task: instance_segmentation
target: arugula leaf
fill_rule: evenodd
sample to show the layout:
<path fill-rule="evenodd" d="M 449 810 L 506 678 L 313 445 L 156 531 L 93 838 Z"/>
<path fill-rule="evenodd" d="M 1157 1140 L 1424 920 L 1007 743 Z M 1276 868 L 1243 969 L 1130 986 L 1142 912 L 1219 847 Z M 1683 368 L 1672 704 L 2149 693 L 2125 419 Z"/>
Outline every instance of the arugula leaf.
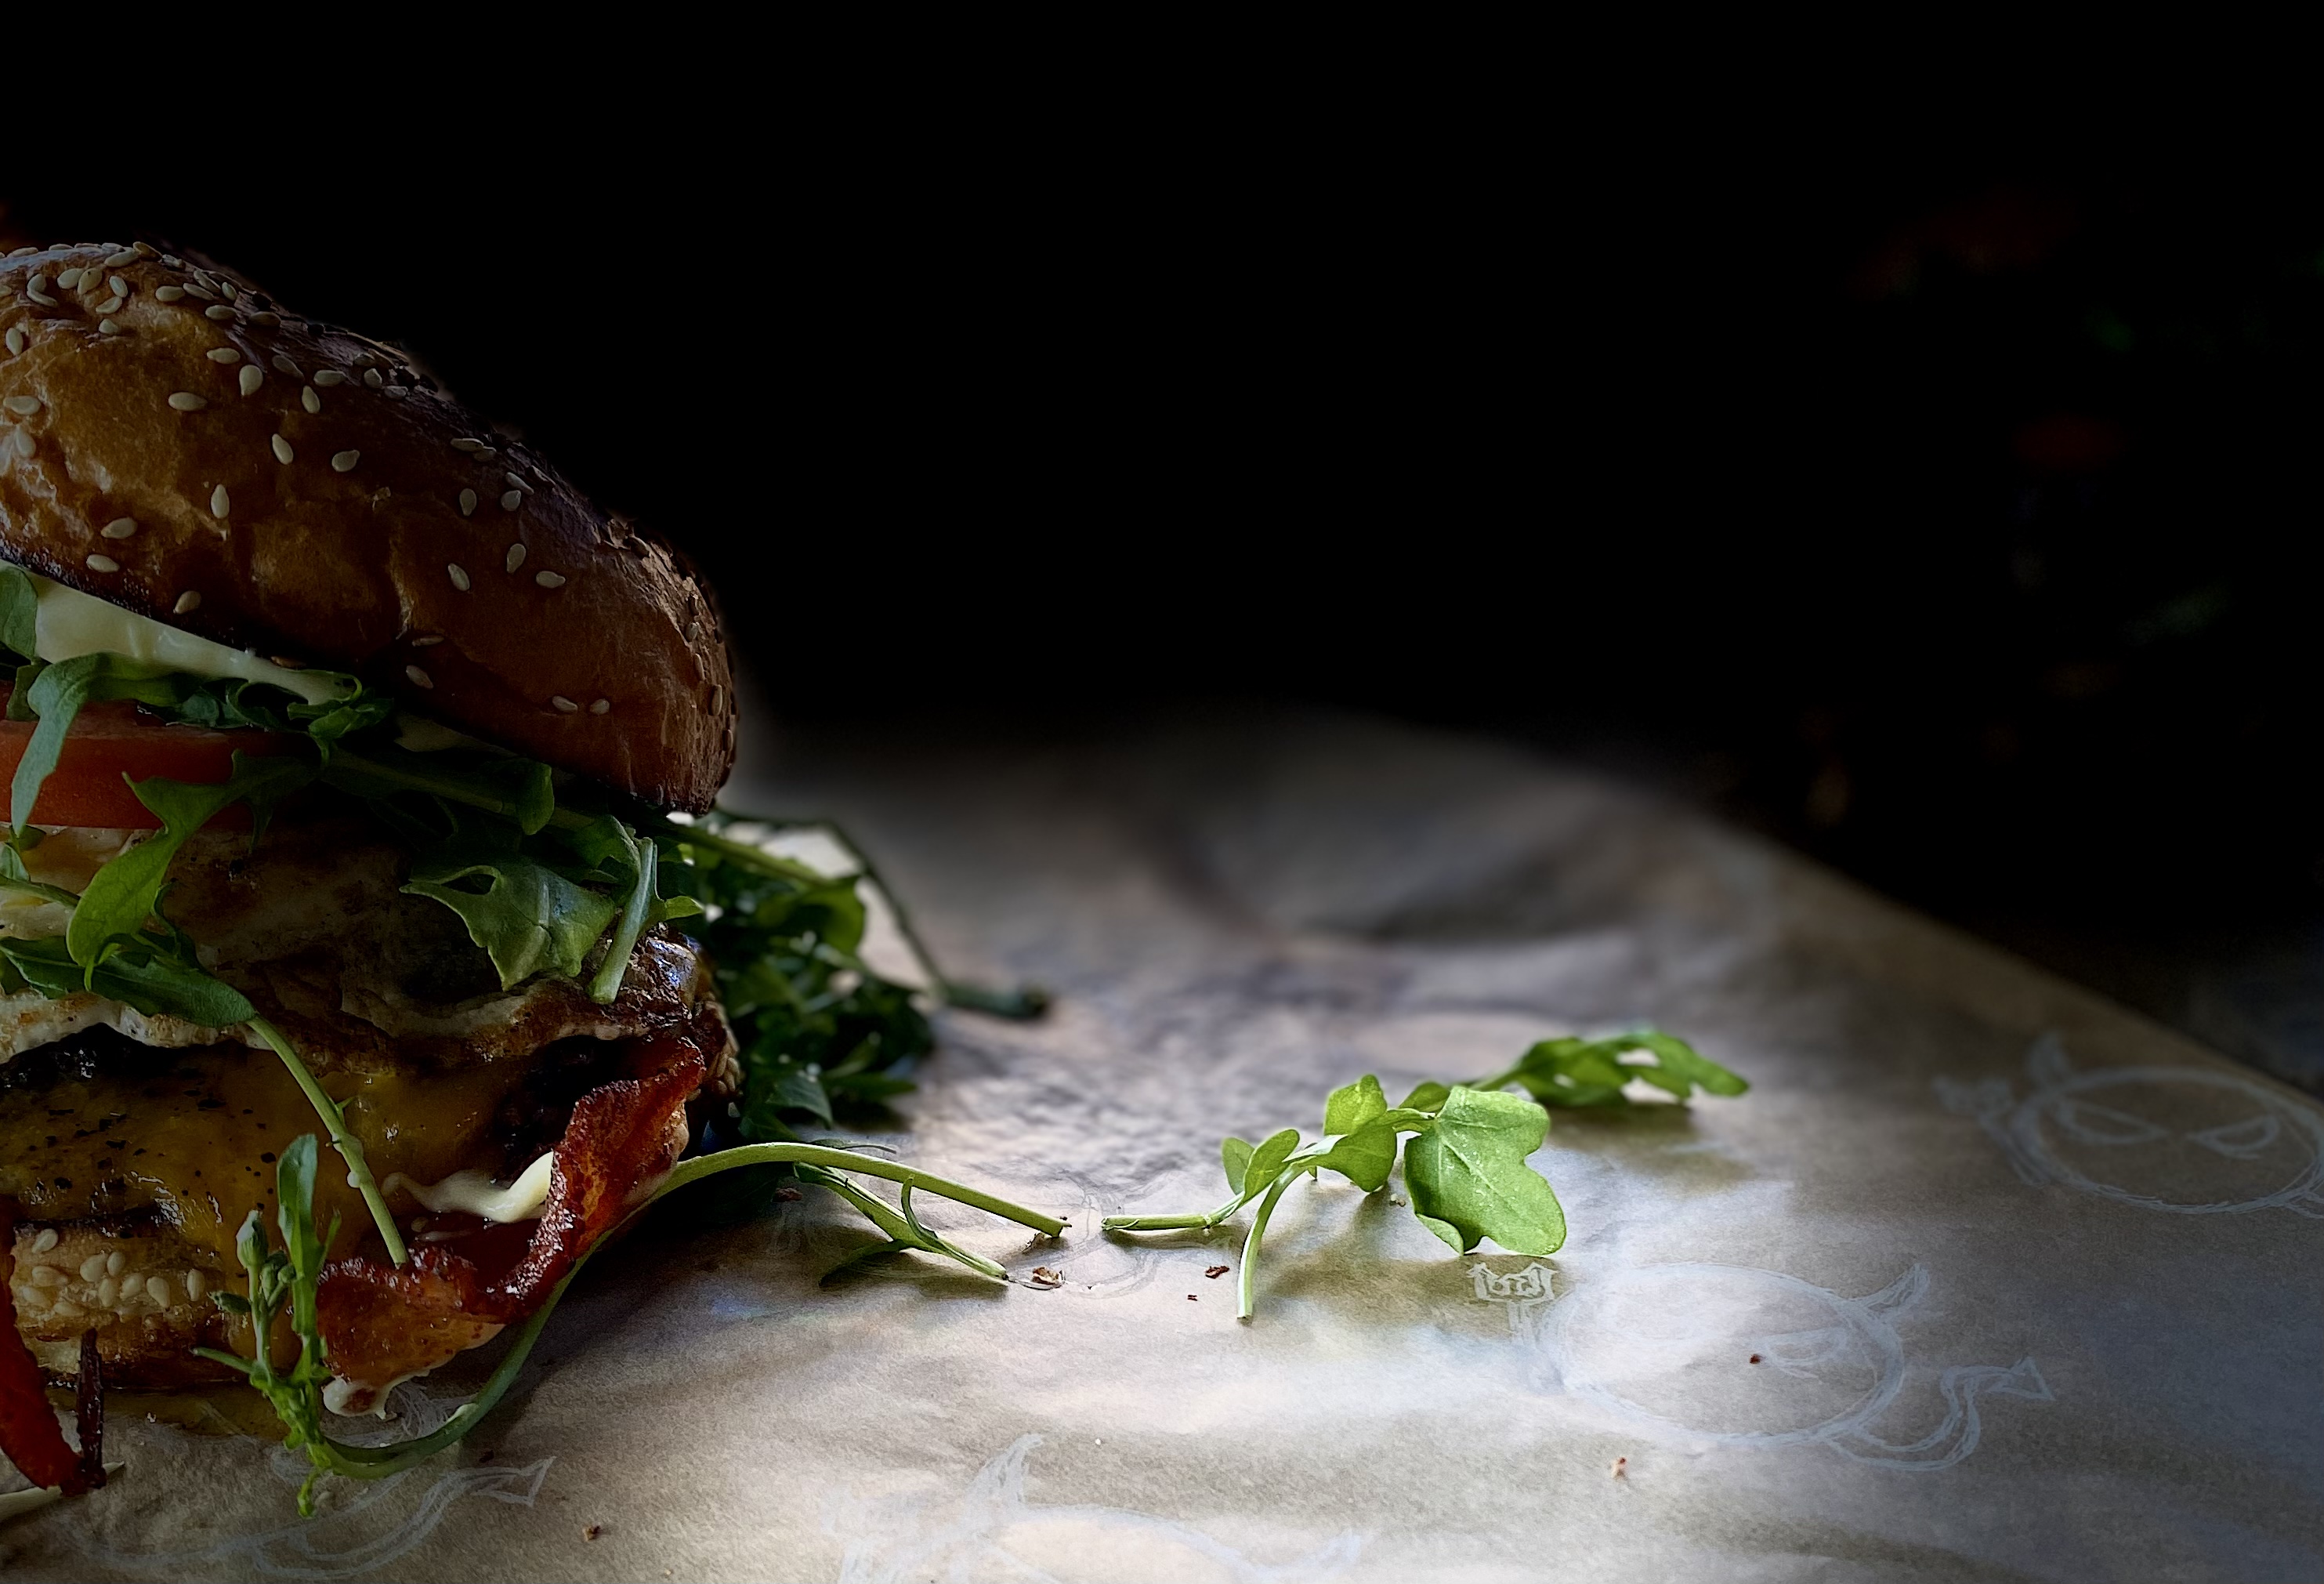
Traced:
<path fill-rule="evenodd" d="M 13 653 L 22 662 L 36 661 L 38 594 L 27 571 L 13 563 L 0 563 L 0 649 Z"/>
<path fill-rule="evenodd" d="M 15 695 L 40 718 L 14 774 L 11 790 L 11 821 L 19 840 L 27 833 L 42 785 L 59 762 L 67 736 L 84 704 L 92 701 L 131 698 L 145 703 L 174 703 L 185 690 L 183 675 L 115 655 L 97 653 L 43 666 L 31 683 Z"/>
<path fill-rule="evenodd" d="M 230 804 L 247 801 L 253 805 L 254 825 L 263 826 L 264 814 L 272 805 L 313 780 L 316 767 L 300 758 L 286 756 L 254 758 L 236 751 L 232 757 L 233 773 L 227 782 L 212 785 L 191 784 L 157 777 L 132 783 L 132 792 L 164 823 L 161 831 L 101 866 L 80 897 L 65 937 L 74 960 L 92 969 L 117 945 L 137 946 L 165 884 L 168 867 L 189 838 Z M 226 1021 L 242 1022 L 247 1014 Z"/>
<path fill-rule="evenodd" d="M 1549 1126 L 1547 1113 L 1537 1104 L 1504 1093 L 1457 1088 L 1451 1091 L 1434 1127 L 1417 1136 L 1406 1152 L 1406 1179 L 1416 1217 L 1456 1252 L 1465 1253 L 1489 1237 L 1512 1253 L 1540 1255 L 1554 1253 L 1565 1240 L 1564 1215 L 1549 1183 L 1526 1163 L 1543 1144 Z"/>
<path fill-rule="evenodd" d="M 403 892 L 439 901 L 461 917 L 475 944 L 488 953 L 504 990 L 540 971 L 574 978 L 580 974 L 586 953 L 617 915 L 617 905 L 513 848 L 499 846 L 488 834 L 469 834 L 415 860 Z"/>
<path fill-rule="evenodd" d="M 524 836 L 538 833 L 558 811 L 551 773 L 547 764 L 523 758 L 447 752 L 422 755 L 385 743 L 366 743 L 359 754 L 342 746 L 330 749 L 323 776 L 327 783 L 359 797 L 384 801 L 411 793 L 498 815 L 512 821 Z"/>
<path fill-rule="evenodd" d="M 117 949 L 92 970 L 73 960 L 63 938 L 0 939 L 0 953 L 26 985 L 54 999 L 86 990 L 127 1004 L 147 1016 L 170 1014 L 212 1027 L 226 1027 L 248 1021 L 255 1013 L 246 997 L 148 936 L 150 945 Z"/>

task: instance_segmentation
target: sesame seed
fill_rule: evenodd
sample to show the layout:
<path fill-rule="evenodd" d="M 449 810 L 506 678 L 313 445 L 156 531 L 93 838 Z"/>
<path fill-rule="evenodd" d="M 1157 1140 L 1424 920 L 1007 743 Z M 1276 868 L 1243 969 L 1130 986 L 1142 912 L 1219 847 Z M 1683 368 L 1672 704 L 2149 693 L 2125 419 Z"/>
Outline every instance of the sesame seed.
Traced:
<path fill-rule="evenodd" d="M 471 581 L 468 573 L 457 564 L 447 564 L 447 570 L 451 582 L 457 590 L 466 592 L 471 588 Z"/>
<path fill-rule="evenodd" d="M 201 602 L 201 596 L 198 591 L 189 590 L 181 593 L 172 606 L 172 613 L 180 615 L 189 614 L 198 608 Z"/>
<path fill-rule="evenodd" d="M 267 328 L 275 328 L 280 326 L 281 322 L 280 315 L 269 310 L 258 310 L 250 315 L 250 320 L 253 324 Z"/>
<path fill-rule="evenodd" d="M 183 261 L 174 255 L 161 255 L 161 261 L 166 267 L 174 270 L 181 270 L 185 268 Z"/>
<path fill-rule="evenodd" d="M 325 369 L 318 372 L 313 377 L 313 383 L 317 385 L 327 388 L 346 383 L 348 377 L 344 372 L 334 369 Z"/>
<path fill-rule="evenodd" d="M 359 370 L 368 370 L 377 366 L 379 360 L 375 355 L 368 352 L 356 354 L 352 361 L 353 366 Z"/>
<path fill-rule="evenodd" d="M 228 301 L 235 301 L 240 294 L 236 287 L 231 281 L 220 280 L 217 283 L 217 288 Z"/>
<path fill-rule="evenodd" d="M 496 449 L 487 445 L 479 448 L 474 454 L 477 460 L 488 460 L 497 455 Z"/>
<path fill-rule="evenodd" d="M 504 477 L 512 486 L 526 493 L 532 493 L 532 486 L 528 483 L 514 471 L 504 472 Z"/>
<path fill-rule="evenodd" d="M 108 317 L 101 320 L 98 327 L 101 334 L 108 336 L 119 335 L 122 328 L 116 320 Z"/>
<path fill-rule="evenodd" d="M 46 281 L 39 276 L 26 286 L 26 295 L 31 301 L 38 305 L 47 307 L 58 306 L 57 301 L 46 292 Z"/>
<path fill-rule="evenodd" d="M 95 310 L 101 315 L 108 315 L 123 308 L 125 300 L 124 296 L 116 293 L 109 296 L 97 305 Z"/>
<path fill-rule="evenodd" d="M 208 404 L 206 399 L 191 393 L 179 392 L 169 396 L 168 404 L 173 409 L 182 412 L 192 412 L 203 409 Z"/>
<path fill-rule="evenodd" d="M 300 396 L 302 408 L 309 413 L 319 413 L 321 405 L 318 395 L 311 386 L 301 387 Z"/>
<path fill-rule="evenodd" d="M 425 635 L 415 638 L 411 641 L 413 647 L 428 647 L 441 644 L 445 640 L 442 635 Z"/>
<path fill-rule="evenodd" d="M 117 1278 L 123 1274 L 126 1267 L 126 1256 L 124 1253 L 115 1250 L 108 1252 L 106 1257 L 106 1274 L 109 1276 Z"/>
<path fill-rule="evenodd" d="M 68 290 L 75 289 L 78 286 L 82 272 L 78 268 L 69 268 L 60 272 L 57 277 L 57 284 Z"/>
<path fill-rule="evenodd" d="M 166 1278 L 159 1275 L 147 1276 L 144 1285 L 147 1294 L 157 1306 L 166 1308 L 172 1302 L 173 1297 L 171 1287 Z"/>
<path fill-rule="evenodd" d="M 119 571 L 119 562 L 106 555 L 93 553 L 86 557 L 85 563 L 89 570 L 101 573 L 112 573 Z"/>
<path fill-rule="evenodd" d="M 205 285 L 197 283 L 183 288 L 184 294 L 192 296 L 203 301 L 215 302 L 217 299 L 216 293 Z"/>
<path fill-rule="evenodd" d="M 28 461 L 36 455 L 37 442 L 28 429 L 17 428 L 13 436 L 13 444 L 18 457 Z"/>
<path fill-rule="evenodd" d="M 426 672 L 416 665 L 408 665 L 404 668 L 407 678 L 414 684 L 423 689 L 432 689 L 434 685 L 432 680 Z"/>
<path fill-rule="evenodd" d="M 513 573 L 521 568 L 526 557 L 527 548 L 522 542 L 511 544 L 506 553 L 504 569 L 507 572 Z"/>
<path fill-rule="evenodd" d="M 184 1280 L 184 1285 L 189 1298 L 198 1302 L 206 1293 L 208 1286 L 206 1274 L 195 1268 L 187 1272 Z"/>
<path fill-rule="evenodd" d="M 564 576 L 552 571 L 543 570 L 536 573 L 535 581 L 541 588 L 550 589 L 560 588 L 565 585 L 567 579 Z"/>
<path fill-rule="evenodd" d="M 477 503 L 476 493 L 472 489 L 464 488 L 459 494 L 458 500 L 461 512 L 464 516 L 472 514 Z"/>
<path fill-rule="evenodd" d="M 241 395 L 246 398 L 258 391 L 263 383 L 264 372 L 254 365 L 245 365 L 239 371 L 238 384 Z"/>
<path fill-rule="evenodd" d="M 356 449 L 347 449 L 334 454 L 330 460 L 333 470 L 341 473 L 350 472 L 359 464 L 361 452 Z"/>
<path fill-rule="evenodd" d="M 233 309 L 223 304 L 216 304 L 203 310 L 205 316 L 215 321 L 227 321 L 233 320 L 235 316 Z"/>
<path fill-rule="evenodd" d="M 211 514 L 217 519 L 223 520 L 228 516 L 230 510 L 230 498 L 226 486 L 222 484 L 215 486 L 212 492 L 209 504 Z"/>
<path fill-rule="evenodd" d="M 279 462 L 287 466 L 294 461 L 294 453 L 293 449 L 284 437 L 277 433 L 272 436 L 271 443 L 273 452 Z"/>
<path fill-rule="evenodd" d="M 294 378 L 301 377 L 300 371 L 293 360 L 286 355 L 277 354 L 272 360 L 272 366 L 278 372 Z"/>
<path fill-rule="evenodd" d="M 363 377 L 364 384 L 373 389 L 376 390 L 384 388 L 385 381 L 377 368 L 364 370 Z"/>
<path fill-rule="evenodd" d="M 610 710 L 610 700 L 602 698 L 594 701 L 589 707 L 590 714 L 603 716 Z"/>
<path fill-rule="evenodd" d="M 32 1252 L 36 1254 L 45 1253 L 55 1247 L 60 1240 L 58 1232 L 53 1227 L 42 1228 L 34 1240 Z"/>
<path fill-rule="evenodd" d="M 8 412 L 21 417 L 33 415 L 39 412 L 42 404 L 39 398 L 28 395 L 10 396 L 0 403 Z"/>
<path fill-rule="evenodd" d="M 136 263 L 140 255 L 133 247 L 120 250 L 109 255 L 104 262 L 107 269 L 116 269 Z M 116 290 L 122 289 L 116 283 Z"/>
<path fill-rule="evenodd" d="M 409 387 L 399 384 L 389 384 L 383 387 L 383 394 L 393 400 L 402 400 L 409 395 Z"/>
<path fill-rule="evenodd" d="M 189 295 L 186 289 L 174 283 L 159 287 L 154 292 L 155 300 L 164 303 L 175 303 Z"/>
<path fill-rule="evenodd" d="M 112 540 L 124 540 L 134 536 L 137 531 L 138 525 L 133 518 L 122 517 L 109 522 L 100 531 L 103 537 Z"/>
<path fill-rule="evenodd" d="M 130 293 L 131 289 L 127 283 L 118 274 L 109 275 L 107 283 L 111 292 L 116 296 L 125 299 Z"/>
<path fill-rule="evenodd" d="M 11 259 L 35 255 L 42 250 L 37 245 L 27 245 L 12 250 L 4 256 Z"/>
<path fill-rule="evenodd" d="M 724 690 L 722 685 L 714 685 L 711 693 L 709 709 L 714 716 L 720 711 L 724 698 Z"/>
<path fill-rule="evenodd" d="M 690 622 L 686 631 L 686 640 L 688 645 L 698 644 L 702 635 L 702 625 L 699 621 Z"/>
<path fill-rule="evenodd" d="M 160 256 L 157 250 L 149 244 L 141 242 L 131 245 L 131 249 L 138 257 L 150 260 Z"/>
<path fill-rule="evenodd" d="M 229 347 L 209 348 L 206 353 L 206 357 L 211 361 L 223 365 L 234 365 L 241 360 L 240 351 Z"/>
<path fill-rule="evenodd" d="M 484 449 L 484 442 L 472 438 L 456 438 L 449 441 L 453 449 L 465 452 L 473 452 Z"/>
<path fill-rule="evenodd" d="M 500 499 L 500 505 L 504 511 L 515 511 L 522 502 L 522 495 L 521 491 L 512 489 L 503 494 Z"/>
<path fill-rule="evenodd" d="M 21 328 L 11 326 L 5 333 L 5 344 L 11 355 L 21 354 L 25 345 L 25 337 Z"/>
<path fill-rule="evenodd" d="M 578 706 L 572 700 L 562 696 L 552 696 L 550 702 L 554 708 L 562 713 L 572 713 L 577 711 Z"/>

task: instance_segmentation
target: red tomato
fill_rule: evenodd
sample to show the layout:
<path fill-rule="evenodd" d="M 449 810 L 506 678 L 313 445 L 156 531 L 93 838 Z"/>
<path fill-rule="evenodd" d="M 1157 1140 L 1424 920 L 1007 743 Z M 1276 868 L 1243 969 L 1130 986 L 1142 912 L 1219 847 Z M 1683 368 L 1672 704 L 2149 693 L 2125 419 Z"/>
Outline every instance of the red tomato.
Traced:
<path fill-rule="evenodd" d="M 113 701 L 86 705 L 74 721 L 57 765 L 42 785 L 31 820 L 43 825 L 157 829 L 161 823 L 133 793 L 125 782 L 160 775 L 191 783 L 217 783 L 230 779 L 234 752 L 262 755 L 292 751 L 296 737 L 247 729 L 212 730 L 160 722 L 142 715 L 133 702 Z M 38 722 L 0 720 L 0 805 Z M 247 813 L 238 807 L 220 816 L 220 824 L 247 823 Z M 0 702 L 9 690 L 0 687 Z"/>

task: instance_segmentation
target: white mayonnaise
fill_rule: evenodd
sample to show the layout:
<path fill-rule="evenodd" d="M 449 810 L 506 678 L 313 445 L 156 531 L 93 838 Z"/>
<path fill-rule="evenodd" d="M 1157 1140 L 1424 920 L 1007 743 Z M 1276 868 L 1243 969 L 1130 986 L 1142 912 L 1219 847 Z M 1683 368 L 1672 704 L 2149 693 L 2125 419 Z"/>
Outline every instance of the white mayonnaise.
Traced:
<path fill-rule="evenodd" d="M 553 1154 L 544 1153 L 507 1187 L 497 1186 L 483 1171 L 457 1171 L 434 1185 L 416 1182 L 401 1173 L 392 1173 L 382 1185 L 383 1193 L 392 1194 L 400 1186 L 431 1212 L 466 1211 L 495 1224 L 540 1219 L 549 1190 Z"/>
<path fill-rule="evenodd" d="M 212 678 L 239 678 L 279 687 L 315 704 L 337 697 L 340 688 L 322 673 L 295 671 L 168 625 L 40 576 L 30 576 L 38 595 L 36 637 L 38 658 L 53 662 L 97 653 L 109 653 L 166 669 Z"/>

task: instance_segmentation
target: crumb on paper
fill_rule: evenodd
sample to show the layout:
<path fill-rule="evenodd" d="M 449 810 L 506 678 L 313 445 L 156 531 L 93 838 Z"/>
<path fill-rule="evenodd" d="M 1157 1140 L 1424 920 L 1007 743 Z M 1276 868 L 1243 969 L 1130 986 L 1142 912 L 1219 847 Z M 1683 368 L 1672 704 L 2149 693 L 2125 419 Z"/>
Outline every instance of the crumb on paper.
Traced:
<path fill-rule="evenodd" d="M 1186 1295 L 1187 1301 L 1198 1301 L 1198 1295 L 1191 1292 Z"/>
<path fill-rule="evenodd" d="M 604 1533 L 603 1524 L 592 1524 L 583 1527 L 582 1535 L 585 1542 L 593 1542 L 598 1540 Z"/>
<path fill-rule="evenodd" d="M 1063 1277 L 1060 1272 L 1047 1266 L 1036 1266 L 1028 1278 L 1028 1285 L 1044 1288 L 1056 1288 L 1062 1285 Z"/>
<path fill-rule="evenodd" d="M 1231 1267 L 1226 1264 L 1217 1264 L 1206 1268 L 1204 1274 L 1208 1278 L 1214 1280 L 1227 1274 Z"/>
<path fill-rule="evenodd" d="M 1754 1353 L 1749 1356 L 1748 1362 L 1753 1365 L 1757 1365 L 1764 1361 L 1761 1354 Z"/>
<path fill-rule="evenodd" d="M 1610 1470 L 1610 1477 L 1618 1479 L 1626 1478 L 1628 1460 L 1627 1456 L 1618 1456 L 1613 1461 Z"/>

